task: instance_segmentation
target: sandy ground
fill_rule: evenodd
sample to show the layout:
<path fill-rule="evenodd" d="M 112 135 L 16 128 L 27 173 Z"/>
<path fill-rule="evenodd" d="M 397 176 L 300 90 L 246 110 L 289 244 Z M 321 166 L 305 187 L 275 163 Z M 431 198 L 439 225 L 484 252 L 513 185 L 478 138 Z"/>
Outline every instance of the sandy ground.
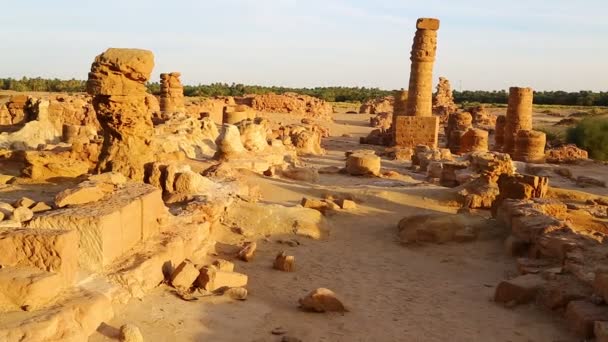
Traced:
<path fill-rule="evenodd" d="M 324 193 L 349 192 L 360 202 L 356 210 L 336 213 L 325 218 L 330 230 L 329 236 L 322 240 L 299 238 L 300 246 L 292 247 L 275 242 L 283 236 L 254 236 L 246 239 L 258 241 L 258 253 L 251 263 L 236 261 L 236 271 L 249 275 L 249 298 L 241 303 L 216 296 L 189 303 L 175 297 L 167 286 L 160 287 L 140 301 L 133 301 L 89 340 L 95 342 L 115 340 L 118 326 L 131 322 L 141 329 L 146 341 L 281 341 L 284 335 L 306 341 L 576 341 L 558 315 L 545 312 L 533 305 L 508 309 L 494 303 L 491 299 L 496 285 L 508 275 L 515 274 L 514 260 L 504 254 L 502 244 L 504 233 L 500 228 L 494 227 L 483 233 L 478 241 L 462 244 L 429 245 L 413 247 L 401 245 L 397 240 L 396 222 L 403 217 L 428 211 L 455 212 L 456 208 L 442 205 L 437 199 L 444 189 L 411 181 L 351 177 L 343 175 L 322 175 L 320 183 L 312 184 L 254 176 L 250 180 L 260 185 L 265 202 L 295 205 L 305 196 L 320 198 Z M 323 142 L 329 153 L 322 157 L 305 159 L 312 166 L 343 165 L 343 150 L 360 148 L 358 137 L 369 132 L 366 115 L 337 115 L 330 127 L 334 136 Z M 301 312 L 296 300 L 317 287 L 326 287 L 335 291 L 351 311 L 344 314 L 320 314 Z M 281 249 L 296 257 L 296 273 L 285 273 L 271 269 L 273 258 Z M 244 241 L 243 237 L 218 224 L 214 229 L 212 236 L 220 242 L 233 243 Z M 407 165 L 383 161 L 383 166 L 405 173 Z M 287 332 L 282 336 L 272 335 L 272 331 L 279 327 Z M 274 119 L 286 122 L 295 119 L 277 115 Z M 341 137 L 346 132 L 351 137 Z"/>

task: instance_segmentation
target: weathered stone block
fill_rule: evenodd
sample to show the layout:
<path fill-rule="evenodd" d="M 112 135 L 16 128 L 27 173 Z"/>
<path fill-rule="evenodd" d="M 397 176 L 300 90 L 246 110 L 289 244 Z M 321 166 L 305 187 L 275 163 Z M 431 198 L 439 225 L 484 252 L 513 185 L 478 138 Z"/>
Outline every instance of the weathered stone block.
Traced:
<path fill-rule="evenodd" d="M 9 229 L 0 231 L 0 264 L 4 266 L 27 267 L 34 267 L 40 270 L 58 273 L 62 275 L 67 283 L 71 283 L 75 276 L 78 266 L 78 236 L 75 232 L 59 228 L 52 231 L 37 229 Z"/>
<path fill-rule="evenodd" d="M 32 220 L 29 225 L 31 228 L 76 230 L 80 235 L 80 246 L 79 263 L 81 267 L 93 271 L 97 271 L 131 248 L 138 242 L 159 232 L 157 219 L 164 215 L 165 210 L 161 195 L 161 191 L 150 185 L 133 183 L 116 191 L 113 195 L 94 203 L 89 203 L 76 207 L 45 212 Z"/>
<path fill-rule="evenodd" d="M 572 331 L 573 331 L 581 337 L 586 339 L 594 337 L 594 325 L 595 321 L 604 321 L 608 320 L 608 307 L 604 306 L 598 306 L 592 303 L 581 300 L 577 301 L 573 301 L 568 304 L 566 311 L 566 320 Z"/>
<path fill-rule="evenodd" d="M 432 18 L 420 18 L 417 20 L 416 27 L 418 29 L 438 30 L 440 26 L 440 22 L 438 19 Z"/>
<path fill-rule="evenodd" d="M 497 287 L 495 292 L 494 301 L 501 303 L 507 303 L 524 304 L 534 300 L 538 291 L 545 282 L 539 275 L 532 274 L 529 274 L 521 276 L 508 280 L 502 281 Z"/>
<path fill-rule="evenodd" d="M 425 145 L 433 148 L 437 148 L 439 125 L 439 118 L 435 117 L 398 116 L 395 121 L 396 122 L 395 139 L 395 144 L 400 147 L 415 147 L 418 145 Z"/>

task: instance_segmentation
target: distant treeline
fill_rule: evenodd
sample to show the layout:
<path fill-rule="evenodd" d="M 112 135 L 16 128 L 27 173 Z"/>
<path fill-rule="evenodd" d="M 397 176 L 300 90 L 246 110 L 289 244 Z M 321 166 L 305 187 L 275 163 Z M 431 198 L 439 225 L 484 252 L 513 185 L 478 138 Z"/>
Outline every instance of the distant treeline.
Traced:
<path fill-rule="evenodd" d="M 238 84 L 214 83 L 208 85 L 184 86 L 184 96 L 198 97 L 225 96 L 241 96 L 247 94 L 263 94 L 272 92 L 279 94 L 290 92 L 308 95 L 332 102 L 361 102 L 380 97 L 391 95 L 393 91 L 376 88 L 356 87 L 326 87 L 304 88 L 274 87 Z M 86 81 L 72 79 L 68 80 L 35 78 L 25 78 L 20 79 L 0 78 L 0 90 L 55 92 L 84 92 Z M 534 103 L 550 105 L 608 106 L 608 92 L 581 91 L 577 92 L 553 91 L 539 91 L 534 93 Z M 455 103 L 468 103 L 472 102 L 506 104 L 508 100 L 508 94 L 507 90 L 495 91 L 465 91 L 454 91 Z M 160 84 L 155 81 L 147 85 L 150 92 L 157 95 L 160 91 Z"/>

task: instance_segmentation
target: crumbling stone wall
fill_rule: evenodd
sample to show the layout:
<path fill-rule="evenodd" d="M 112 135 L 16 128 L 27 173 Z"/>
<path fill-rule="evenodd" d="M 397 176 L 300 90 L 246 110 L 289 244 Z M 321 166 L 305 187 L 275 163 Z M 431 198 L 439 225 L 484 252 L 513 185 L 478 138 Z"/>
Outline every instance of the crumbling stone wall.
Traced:
<path fill-rule="evenodd" d="M 455 104 L 451 87 L 449 80 L 443 77 L 440 77 L 437 86 L 435 95 L 433 99 L 433 103 L 432 110 L 434 114 L 439 116 L 446 119 L 449 114 L 456 112 L 457 108 Z"/>

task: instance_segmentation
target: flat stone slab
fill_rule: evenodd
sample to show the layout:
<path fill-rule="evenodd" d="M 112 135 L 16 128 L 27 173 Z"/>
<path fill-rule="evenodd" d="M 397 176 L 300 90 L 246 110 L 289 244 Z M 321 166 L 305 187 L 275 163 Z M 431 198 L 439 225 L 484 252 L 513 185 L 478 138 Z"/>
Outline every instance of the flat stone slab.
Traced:
<path fill-rule="evenodd" d="M 118 189 L 111 195 L 99 201 L 62 209 L 50 211 L 44 213 L 30 221 L 29 228 L 75 230 L 79 232 L 79 266 L 84 269 L 97 272 L 127 251 L 140 241 L 145 240 L 159 233 L 159 226 L 158 219 L 166 213 L 166 209 L 162 200 L 162 191 L 148 184 L 130 183 L 123 188 Z"/>

